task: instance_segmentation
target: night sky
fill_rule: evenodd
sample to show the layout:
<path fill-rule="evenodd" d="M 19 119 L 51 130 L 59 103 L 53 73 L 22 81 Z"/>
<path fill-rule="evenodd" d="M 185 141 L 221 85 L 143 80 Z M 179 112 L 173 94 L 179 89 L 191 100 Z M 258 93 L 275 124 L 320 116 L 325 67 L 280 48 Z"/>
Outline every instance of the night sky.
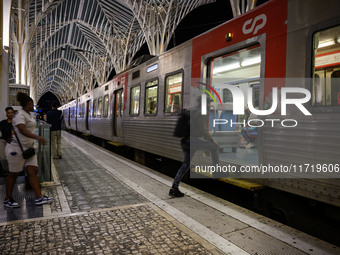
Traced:
<path fill-rule="evenodd" d="M 216 2 L 211 4 L 207 4 L 199 7 L 194 10 L 186 16 L 178 26 L 172 39 L 169 44 L 168 49 L 170 49 L 196 36 L 233 18 L 232 10 L 231 9 L 229 0 L 216 0 Z M 50 106 L 52 101 L 58 101 L 56 97 L 50 92 L 48 92 L 40 98 L 38 104 L 39 108 L 44 108 L 43 111 L 45 112 L 51 109 Z M 148 53 L 148 49 L 145 43 L 140 50 L 136 54 L 135 58 Z M 257 0 L 257 6 L 266 2 L 270 0 Z"/>

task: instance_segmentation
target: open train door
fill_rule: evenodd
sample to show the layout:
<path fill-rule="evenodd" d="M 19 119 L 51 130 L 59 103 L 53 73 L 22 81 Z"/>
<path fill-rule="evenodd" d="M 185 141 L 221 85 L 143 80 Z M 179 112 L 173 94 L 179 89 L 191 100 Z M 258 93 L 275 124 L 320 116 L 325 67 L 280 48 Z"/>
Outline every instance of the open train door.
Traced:
<path fill-rule="evenodd" d="M 86 105 L 86 114 L 85 118 L 86 118 L 85 122 L 86 130 L 89 130 L 89 123 L 90 107 L 90 100 L 87 100 Z"/>
<path fill-rule="evenodd" d="M 122 127 L 123 106 L 124 104 L 123 99 L 124 101 L 124 94 L 123 89 L 119 89 L 114 91 L 113 113 L 113 135 L 116 137 L 121 137 L 123 136 Z"/>

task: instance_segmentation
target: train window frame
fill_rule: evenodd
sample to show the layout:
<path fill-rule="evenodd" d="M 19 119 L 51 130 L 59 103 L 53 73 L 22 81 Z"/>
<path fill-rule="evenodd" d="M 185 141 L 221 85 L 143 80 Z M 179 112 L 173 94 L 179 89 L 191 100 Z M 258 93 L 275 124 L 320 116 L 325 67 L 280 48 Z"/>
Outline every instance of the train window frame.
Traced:
<path fill-rule="evenodd" d="M 104 95 L 103 100 L 103 118 L 107 118 L 109 114 L 108 115 L 109 111 L 109 94 L 105 94 L 107 95 Z M 106 100 L 107 98 L 107 102 Z"/>
<path fill-rule="evenodd" d="M 305 104 L 305 108 L 313 114 L 318 113 L 340 113 L 340 105 L 313 105 L 314 86 L 315 65 L 314 41 L 314 36 L 316 33 L 340 26 L 340 18 L 330 21 L 321 23 L 314 26 L 310 29 L 307 38 L 306 56 L 308 56 L 306 66 L 306 77 L 310 77 L 306 82 L 306 89 L 310 90 L 311 95 L 311 99 L 309 103 Z M 339 68 L 339 66 L 336 67 Z M 339 70 L 334 70 L 337 71 Z"/>
<path fill-rule="evenodd" d="M 96 118 L 97 114 L 97 107 L 98 105 L 97 98 L 95 98 L 93 99 L 92 108 L 92 118 Z"/>
<path fill-rule="evenodd" d="M 139 84 L 131 86 L 130 91 L 129 100 L 130 98 L 129 103 L 129 114 L 131 117 L 135 117 L 139 116 L 140 112 L 141 96 L 141 84 Z M 131 105 L 132 101 L 132 90 L 136 88 L 137 87 L 139 87 L 139 92 L 138 109 L 138 113 L 134 113 L 133 114 Z"/>
<path fill-rule="evenodd" d="M 121 91 L 120 100 L 120 107 L 119 105 L 120 111 L 120 117 L 123 117 L 124 111 L 124 90 L 122 87 Z"/>
<path fill-rule="evenodd" d="M 159 79 L 157 76 L 156 78 L 150 79 L 145 82 L 144 89 L 144 115 L 147 116 L 156 116 L 158 112 L 158 108 L 159 88 Z M 147 113 L 147 108 L 146 110 L 147 104 L 147 90 L 155 87 L 157 87 L 156 105 L 156 112 L 154 113 Z M 148 87 L 147 86 L 148 83 L 155 82 L 153 81 L 157 81 L 157 83 L 156 85 L 152 85 Z"/>
<path fill-rule="evenodd" d="M 183 109 L 183 96 L 184 90 L 183 92 L 184 87 L 185 75 L 184 69 L 180 69 L 166 74 L 164 78 L 164 107 L 163 111 L 166 116 L 169 115 L 179 115 L 182 113 Z M 167 89 L 167 79 L 171 76 L 177 75 L 178 74 L 182 74 L 182 78 L 181 91 L 180 95 L 181 97 L 180 111 L 178 112 L 169 112 L 165 111 L 167 110 L 167 98 L 168 94 Z"/>
<path fill-rule="evenodd" d="M 85 103 L 82 103 L 81 106 L 81 118 L 85 118 Z"/>
<path fill-rule="evenodd" d="M 103 97 L 99 97 L 98 100 L 98 105 L 97 118 L 102 118 L 103 112 Z"/>
<path fill-rule="evenodd" d="M 204 55 L 201 58 L 201 73 L 200 71 L 201 78 L 204 83 L 208 83 L 211 77 L 210 71 L 208 67 L 210 64 L 211 59 L 231 53 L 257 45 L 261 48 L 260 54 L 261 58 L 260 68 L 259 87 L 260 85 L 259 98 L 259 106 L 258 104 L 259 109 L 263 109 L 265 100 L 264 97 L 264 80 L 266 68 L 265 64 L 266 62 L 266 51 L 267 47 L 266 42 L 266 34 L 262 34 L 254 37 L 234 44 L 224 48 L 222 48 Z M 262 131 L 260 131 L 259 136 L 261 135 Z"/>

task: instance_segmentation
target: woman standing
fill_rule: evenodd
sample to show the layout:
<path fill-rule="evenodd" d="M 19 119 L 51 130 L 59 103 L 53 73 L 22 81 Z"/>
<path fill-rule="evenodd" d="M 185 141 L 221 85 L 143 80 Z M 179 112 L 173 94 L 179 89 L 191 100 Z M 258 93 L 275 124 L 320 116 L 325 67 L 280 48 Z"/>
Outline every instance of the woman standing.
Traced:
<path fill-rule="evenodd" d="M 6 157 L 5 152 L 6 143 L 10 142 L 12 130 L 12 122 L 14 115 L 14 111 L 12 107 L 7 107 L 5 110 L 7 119 L 0 122 L 0 129 L 1 133 L 0 142 L 0 156 L 2 167 L 4 174 L 4 176 L 7 176 L 8 170 L 8 165 Z"/>
<path fill-rule="evenodd" d="M 44 145 L 48 142 L 45 139 L 34 134 L 34 130 L 36 126 L 36 122 L 30 113 L 34 110 L 33 99 L 24 93 L 19 92 L 17 95 L 17 99 L 22 107 L 15 116 L 12 123 L 14 132 L 15 133 L 12 137 L 11 142 L 6 145 L 6 155 L 9 166 L 9 173 L 6 179 L 6 197 L 4 203 L 4 207 L 17 207 L 21 206 L 17 202 L 13 200 L 12 195 L 13 189 L 18 175 L 22 170 L 25 165 L 28 175 L 30 184 L 36 196 L 35 203 L 37 205 L 45 204 L 54 199 L 51 197 L 43 196 L 41 193 L 39 181 L 37 175 L 38 169 L 37 160 L 37 156 L 35 155 L 27 159 L 23 158 L 21 149 L 19 143 L 20 142 L 23 150 L 33 147 L 34 139 L 38 140 L 39 144 Z"/>

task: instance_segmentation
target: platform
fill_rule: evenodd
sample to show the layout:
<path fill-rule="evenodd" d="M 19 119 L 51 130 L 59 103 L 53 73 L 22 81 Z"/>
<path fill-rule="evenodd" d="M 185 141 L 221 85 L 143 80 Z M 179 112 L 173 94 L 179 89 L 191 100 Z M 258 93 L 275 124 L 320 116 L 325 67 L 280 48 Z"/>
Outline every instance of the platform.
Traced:
<path fill-rule="evenodd" d="M 57 197 L 50 205 L 33 206 L 33 192 L 25 190 L 22 180 L 16 185 L 14 196 L 22 206 L 18 209 L 0 208 L 0 254 L 238 254 L 339 254 L 340 248 L 291 228 L 182 183 L 180 188 L 186 195 L 182 198 L 172 198 L 167 195 L 173 179 L 157 172 L 116 155 L 111 152 L 63 131 L 62 149 L 63 159 L 53 161 L 52 170 L 54 182 L 43 184 L 43 193 Z M 1 196 L 4 197 L 4 186 L 1 182 L 0 187 Z"/>

